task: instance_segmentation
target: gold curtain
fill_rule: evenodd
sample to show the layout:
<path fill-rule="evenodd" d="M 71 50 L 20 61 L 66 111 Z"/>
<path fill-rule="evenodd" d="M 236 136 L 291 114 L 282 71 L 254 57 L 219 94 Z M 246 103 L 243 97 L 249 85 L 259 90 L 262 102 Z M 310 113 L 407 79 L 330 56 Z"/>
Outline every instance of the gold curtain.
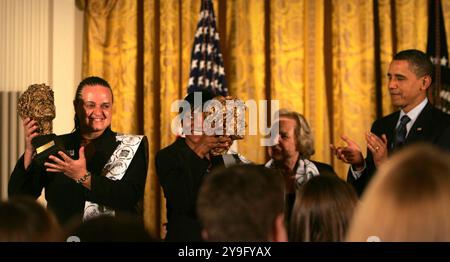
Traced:
<path fill-rule="evenodd" d="M 445 23 L 446 34 L 447 44 L 448 46 L 450 43 L 450 22 L 450 1 L 445 0 L 441 0 L 443 16 Z"/>
<path fill-rule="evenodd" d="M 266 99 L 265 90 L 265 66 L 266 62 L 265 58 L 264 19 L 264 1 L 256 0 L 243 1 L 235 0 L 233 1 L 226 1 L 226 18 L 225 47 L 227 51 L 226 74 L 230 93 L 245 101 L 251 99 L 258 101 Z M 265 152 L 264 148 L 260 146 L 261 135 L 246 136 L 244 141 L 239 141 L 238 146 L 239 152 L 251 160 L 257 163 L 263 163 L 265 159 Z"/>
<path fill-rule="evenodd" d="M 280 100 L 280 107 L 294 110 L 304 114 L 311 126 L 314 134 L 316 152 L 313 158 L 325 162 L 330 162 L 329 143 L 329 133 L 328 108 L 326 96 L 324 65 L 324 4 L 318 1 L 309 1 L 271 1 L 270 10 L 270 48 L 271 98 Z"/>
<path fill-rule="evenodd" d="M 333 83 L 333 131 L 335 142 L 340 143 L 340 136 L 344 134 L 355 140 L 361 146 L 365 145 L 364 134 L 370 127 L 371 123 L 375 117 L 375 88 L 374 65 L 373 4 L 369 1 L 338 0 L 332 2 L 332 61 L 333 69 L 332 73 Z M 345 176 L 348 167 L 334 158 L 334 165 L 335 169 L 341 176 Z"/>
<path fill-rule="evenodd" d="M 348 167 L 330 157 L 329 143 L 341 144 L 340 135 L 345 134 L 357 141 L 365 152 L 364 134 L 377 116 L 377 103 L 376 90 L 381 88 L 381 111 L 383 115 L 393 112 L 387 91 L 385 78 L 388 64 L 395 50 L 413 48 L 426 49 L 427 0 L 406 1 L 382 0 L 378 1 L 354 0 L 324 0 L 320 1 L 300 0 L 213 0 L 221 40 L 229 93 L 245 100 L 279 99 L 281 107 L 288 107 L 305 115 L 312 127 L 315 138 L 316 153 L 313 158 L 333 165 L 340 177 L 345 178 Z M 145 222 L 151 232 L 160 233 L 162 223 L 166 222 L 164 198 L 155 175 L 154 158 L 156 152 L 174 141 L 175 137 L 170 131 L 171 121 L 176 114 L 171 112 L 171 103 L 185 96 L 190 64 L 190 55 L 200 9 L 200 0 L 77 0 L 85 11 L 85 46 L 83 54 L 83 76 L 98 75 L 108 80 L 112 85 L 114 94 L 113 129 L 120 132 L 146 134 L 150 143 L 149 169 L 145 197 Z M 246 137 L 238 146 L 239 152 L 258 164 L 266 161 L 265 148 L 260 147 L 260 135 Z M 381 72 L 377 77 L 374 60 L 379 55 Z M 376 54 L 375 44 L 378 39 L 380 53 Z M 378 10 L 378 20 L 374 17 L 375 6 Z M 376 86 L 376 78 L 380 78 L 381 86 Z M 375 25 L 379 30 L 379 35 L 374 35 Z M 449 12 L 445 12 L 446 24 L 449 19 Z M 450 8 L 444 1 L 444 12 Z"/>

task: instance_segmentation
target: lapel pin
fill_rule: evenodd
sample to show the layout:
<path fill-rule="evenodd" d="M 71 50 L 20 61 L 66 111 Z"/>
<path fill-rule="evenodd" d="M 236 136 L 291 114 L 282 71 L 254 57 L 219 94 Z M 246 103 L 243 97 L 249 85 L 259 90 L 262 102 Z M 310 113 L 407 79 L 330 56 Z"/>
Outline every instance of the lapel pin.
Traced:
<path fill-rule="evenodd" d="M 419 131 L 422 131 L 422 128 L 420 127 L 415 130 Z"/>

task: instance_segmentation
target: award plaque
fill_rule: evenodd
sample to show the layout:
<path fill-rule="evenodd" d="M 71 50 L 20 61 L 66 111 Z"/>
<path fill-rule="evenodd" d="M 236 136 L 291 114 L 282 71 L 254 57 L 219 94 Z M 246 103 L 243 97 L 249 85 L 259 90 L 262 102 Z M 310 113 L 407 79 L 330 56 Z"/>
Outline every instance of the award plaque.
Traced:
<path fill-rule="evenodd" d="M 32 161 L 35 161 L 42 166 L 47 160 L 50 155 L 58 156 L 57 151 L 64 151 L 62 144 L 58 137 L 52 133 L 52 122 L 55 116 L 54 93 L 50 86 L 43 84 L 35 84 L 28 87 L 28 89 L 19 97 L 17 109 L 19 116 L 23 119 L 28 118 L 28 117 L 36 121 L 38 126 L 37 131 L 39 135 L 33 138 L 32 144 L 35 149 L 35 155 Z"/>

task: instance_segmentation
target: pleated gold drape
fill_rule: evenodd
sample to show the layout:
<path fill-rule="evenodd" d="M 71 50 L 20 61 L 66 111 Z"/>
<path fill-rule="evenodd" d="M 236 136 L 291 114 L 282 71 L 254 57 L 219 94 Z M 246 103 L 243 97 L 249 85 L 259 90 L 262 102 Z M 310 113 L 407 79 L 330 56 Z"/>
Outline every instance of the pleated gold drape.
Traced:
<path fill-rule="evenodd" d="M 365 151 L 364 135 L 377 115 L 377 103 L 383 115 L 393 111 L 388 97 L 385 78 L 388 63 L 396 50 L 411 48 L 426 49 L 427 0 L 404 1 L 329 0 L 316 1 L 304 0 L 214 0 L 214 4 L 221 40 L 228 86 L 231 94 L 245 100 L 279 99 L 281 107 L 287 107 L 304 114 L 312 126 L 315 138 L 316 152 L 314 159 L 332 164 L 340 177 L 345 178 L 348 167 L 330 157 L 329 143 L 341 144 L 340 135 L 346 134 L 358 142 Z M 83 56 L 83 76 L 98 75 L 108 80 L 112 85 L 114 94 L 113 129 L 120 132 L 146 134 L 150 143 L 149 169 L 145 198 L 145 221 L 149 230 L 158 234 L 161 230 L 161 224 L 165 222 L 165 204 L 154 170 L 154 156 L 157 151 L 173 142 L 175 137 L 170 131 L 171 120 L 175 116 L 170 107 L 172 102 L 185 96 L 189 71 L 191 50 L 199 14 L 200 0 L 78 0 L 78 4 L 85 9 L 85 46 Z M 265 149 L 259 145 L 261 136 L 249 136 L 239 143 L 239 151 L 254 162 L 261 163 L 265 161 Z M 375 62 L 378 55 L 380 70 L 377 76 Z M 377 89 L 381 94 L 381 104 L 376 98 Z M 444 12 L 450 8 L 444 1 Z M 376 78 L 380 78 L 380 86 L 376 85 Z M 447 11 L 446 22 L 450 19 Z"/>

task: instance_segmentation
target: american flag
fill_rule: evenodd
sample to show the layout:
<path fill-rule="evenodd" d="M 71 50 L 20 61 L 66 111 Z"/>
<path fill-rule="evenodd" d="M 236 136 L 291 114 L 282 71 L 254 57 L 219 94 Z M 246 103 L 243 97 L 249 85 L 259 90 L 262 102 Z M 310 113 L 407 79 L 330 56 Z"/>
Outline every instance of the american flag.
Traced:
<path fill-rule="evenodd" d="M 428 36 L 427 53 L 435 66 L 434 79 L 434 83 L 431 90 L 431 96 L 435 106 L 439 108 L 446 113 L 450 113 L 450 77 L 449 56 L 446 38 L 445 25 L 443 17 L 442 6 L 440 0 L 431 0 L 429 3 L 429 15 Z"/>
<path fill-rule="evenodd" d="M 213 4 L 211 0 L 202 0 L 200 16 L 192 50 L 191 61 L 191 68 L 188 86 L 188 93 L 190 93 L 204 89 L 208 89 L 213 93 L 217 95 L 228 96 L 228 90 L 226 86 L 223 58 L 219 46 L 219 35 L 216 28 L 216 22 L 213 8 Z"/>

